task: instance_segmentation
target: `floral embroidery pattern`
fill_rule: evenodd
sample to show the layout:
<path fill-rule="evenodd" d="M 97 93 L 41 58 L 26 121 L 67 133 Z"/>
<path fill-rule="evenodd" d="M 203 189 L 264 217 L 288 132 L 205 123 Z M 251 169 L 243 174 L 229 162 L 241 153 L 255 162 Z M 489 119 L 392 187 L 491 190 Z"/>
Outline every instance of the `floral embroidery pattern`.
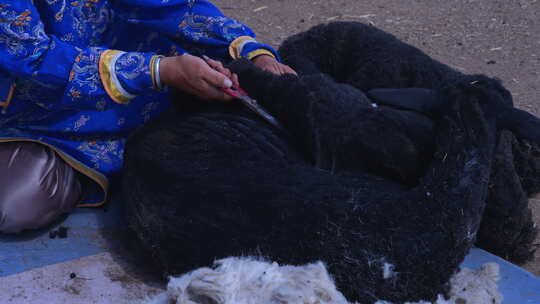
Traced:
<path fill-rule="evenodd" d="M 143 53 L 132 52 L 128 52 L 121 56 L 116 62 L 116 74 L 123 86 L 129 89 L 131 87 L 131 91 L 138 91 L 130 86 L 130 84 L 137 84 L 147 90 L 152 88 L 152 84 L 151 81 L 147 81 L 150 79 L 150 60 L 149 56 Z M 148 87 L 143 87 L 145 83 Z"/>
<path fill-rule="evenodd" d="M 238 32 L 246 32 L 248 28 L 234 20 L 221 16 L 207 16 L 197 15 L 189 12 L 184 15 L 182 22 L 178 26 L 181 32 L 184 37 L 190 37 L 193 41 L 198 41 L 203 38 L 212 38 L 217 39 L 224 37 L 227 41 L 231 41 L 238 36 Z"/>
<path fill-rule="evenodd" d="M 32 17 L 32 12 L 28 9 L 21 10 L 9 9 L 12 6 L 8 4 L 0 8 L 0 16 L 1 20 L 0 25 L 0 44 L 4 45 L 5 48 L 9 54 L 22 58 L 34 55 L 38 55 L 40 51 L 47 48 L 49 39 L 45 33 L 44 28 L 42 23 Z"/>
<path fill-rule="evenodd" d="M 79 119 L 75 122 L 73 129 L 73 131 L 79 131 L 79 129 L 85 125 L 90 120 L 90 116 L 86 115 L 81 115 Z"/>
<path fill-rule="evenodd" d="M 65 33 L 63 41 L 76 41 L 73 36 L 74 33 L 78 38 L 90 41 L 90 45 L 96 45 L 100 41 L 103 34 L 109 26 L 112 19 L 112 13 L 107 1 L 97 0 L 82 0 L 78 1 L 56 0 L 46 0 L 46 2 L 52 10 L 56 10 L 54 14 L 55 22 L 64 22 L 75 32 Z"/>
<path fill-rule="evenodd" d="M 110 140 L 112 141 L 91 141 L 82 143 L 78 148 L 80 150 L 92 156 L 91 157 L 90 160 L 93 165 L 92 167 L 95 169 L 100 169 L 104 165 L 110 165 L 114 162 L 121 162 L 123 158 L 123 146 L 124 142 L 123 140 L 117 141 Z"/>
<path fill-rule="evenodd" d="M 94 93 L 100 89 L 101 85 L 101 80 L 99 76 L 98 66 L 98 62 L 100 53 L 105 49 L 101 48 L 90 48 L 88 52 L 80 54 L 76 59 L 74 64 L 70 73 L 70 82 L 78 84 L 76 86 L 80 91 L 84 91 L 90 94 Z"/>

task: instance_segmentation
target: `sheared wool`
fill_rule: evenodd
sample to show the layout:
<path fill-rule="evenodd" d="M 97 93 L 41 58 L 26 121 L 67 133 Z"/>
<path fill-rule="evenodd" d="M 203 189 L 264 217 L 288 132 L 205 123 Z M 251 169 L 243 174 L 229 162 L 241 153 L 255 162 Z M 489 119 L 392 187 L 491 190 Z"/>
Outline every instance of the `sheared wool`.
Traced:
<path fill-rule="evenodd" d="M 324 264 L 319 262 L 302 266 L 284 266 L 252 258 L 228 258 L 217 261 L 213 268 L 201 268 L 178 277 L 170 277 L 166 292 L 143 302 L 142 304 L 295 304 L 349 304 L 345 297 L 338 291 Z M 441 296 L 434 304 L 501 304 L 503 297 L 498 291 L 499 269 L 498 263 L 487 263 L 479 271 L 465 268 L 451 278 L 451 289 L 448 301 Z M 407 303 L 408 304 L 433 304 L 429 302 Z M 393 304 L 381 300 L 375 304 Z"/>
<path fill-rule="evenodd" d="M 485 304 L 498 304 L 503 302 L 503 295 L 498 290 L 498 285 L 497 283 L 500 279 L 499 265 L 495 263 L 487 263 L 478 270 L 473 270 L 465 268 L 463 269 L 451 279 L 451 284 L 452 288 L 450 294 L 452 302 L 450 303 Z M 465 300 L 465 302 L 459 300 L 460 298 Z"/>

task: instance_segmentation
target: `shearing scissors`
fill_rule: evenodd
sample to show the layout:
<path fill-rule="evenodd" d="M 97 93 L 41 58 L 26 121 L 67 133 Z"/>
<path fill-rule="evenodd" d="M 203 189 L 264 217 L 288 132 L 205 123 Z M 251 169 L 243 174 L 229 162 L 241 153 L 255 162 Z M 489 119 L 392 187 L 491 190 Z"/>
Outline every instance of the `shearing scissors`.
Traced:
<path fill-rule="evenodd" d="M 225 93 L 230 96 L 241 101 L 245 106 L 268 122 L 272 125 L 281 130 L 283 130 L 283 127 L 279 121 L 265 110 L 264 108 L 257 103 L 257 101 L 249 96 L 246 91 L 239 87 L 233 88 L 235 87 L 231 87 L 227 88 L 220 89 Z M 210 58 L 203 55 L 202 57 L 208 64 L 210 59 Z"/>

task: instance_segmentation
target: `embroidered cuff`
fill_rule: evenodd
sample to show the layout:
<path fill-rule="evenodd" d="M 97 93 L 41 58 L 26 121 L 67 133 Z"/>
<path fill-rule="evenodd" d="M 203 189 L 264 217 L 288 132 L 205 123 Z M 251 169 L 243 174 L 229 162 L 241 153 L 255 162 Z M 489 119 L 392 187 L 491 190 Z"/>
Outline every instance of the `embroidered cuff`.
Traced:
<path fill-rule="evenodd" d="M 157 55 L 153 53 L 128 52 L 121 55 L 116 62 L 115 68 L 117 77 L 122 87 L 129 93 L 135 95 L 145 94 L 153 89 L 152 68 L 153 59 Z"/>
<path fill-rule="evenodd" d="M 240 36 L 230 43 L 229 48 L 229 52 L 230 56 L 234 59 L 238 59 L 241 58 L 241 53 L 243 48 L 246 43 L 251 42 L 256 42 L 256 41 L 253 37 L 247 36 Z"/>
<path fill-rule="evenodd" d="M 229 48 L 229 52 L 230 56 L 234 59 L 245 58 L 251 60 L 256 57 L 262 55 L 268 55 L 274 57 L 276 60 L 281 61 L 279 55 L 275 49 L 268 45 L 257 42 L 253 37 L 247 36 L 242 36 L 237 38 L 230 44 Z"/>
<path fill-rule="evenodd" d="M 116 63 L 121 55 L 122 56 L 125 52 L 114 50 L 106 50 L 101 54 L 99 64 L 99 71 L 102 83 L 105 89 L 108 94 L 115 102 L 123 104 L 128 102 L 136 96 L 129 93 L 125 89 L 120 82 L 117 76 L 116 71 Z"/>

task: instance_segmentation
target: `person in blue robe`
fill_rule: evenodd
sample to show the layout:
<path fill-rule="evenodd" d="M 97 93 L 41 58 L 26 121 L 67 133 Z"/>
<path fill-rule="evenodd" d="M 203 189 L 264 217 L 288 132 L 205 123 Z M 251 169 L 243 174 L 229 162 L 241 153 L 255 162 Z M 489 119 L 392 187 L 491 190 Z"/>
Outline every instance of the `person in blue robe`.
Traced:
<path fill-rule="evenodd" d="M 201 0 L 0 0 L 0 232 L 11 233 L 45 226 L 62 214 L 70 211 L 76 206 L 101 206 L 109 197 L 110 181 L 121 169 L 125 141 L 130 132 L 163 112 L 169 105 L 167 86 L 179 88 L 202 98 L 220 101 L 231 99 L 219 89 L 237 85 L 237 78 L 219 62 L 246 57 L 260 67 L 275 73 L 295 73 L 290 68 L 280 63 L 278 53 L 270 46 L 256 41 L 254 32 L 247 26 L 225 16 L 212 2 Z M 215 59 L 208 62 L 201 59 L 202 54 Z"/>

